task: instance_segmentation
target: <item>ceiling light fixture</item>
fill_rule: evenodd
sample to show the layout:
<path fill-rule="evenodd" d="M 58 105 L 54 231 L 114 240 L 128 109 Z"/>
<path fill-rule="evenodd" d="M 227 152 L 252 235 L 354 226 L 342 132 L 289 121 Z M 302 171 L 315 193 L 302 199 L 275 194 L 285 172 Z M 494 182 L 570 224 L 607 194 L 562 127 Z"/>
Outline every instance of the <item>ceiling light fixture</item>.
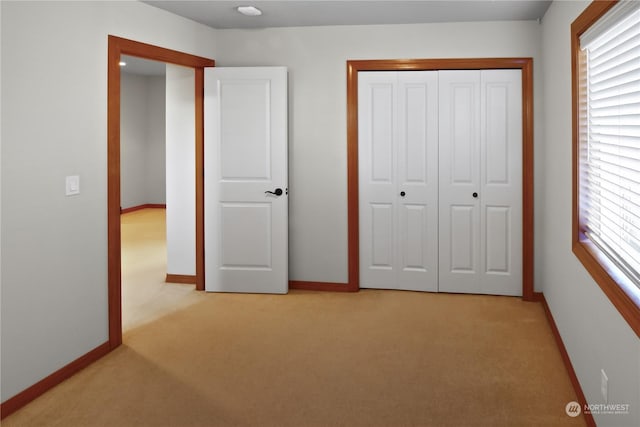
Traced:
<path fill-rule="evenodd" d="M 240 6 L 236 8 L 238 12 L 246 16 L 258 16 L 262 15 L 262 11 L 259 9 L 253 6 Z"/>
<path fill-rule="evenodd" d="M 123 67 L 127 65 L 127 63 L 123 61 L 120 61 L 119 64 L 119 66 Z"/>

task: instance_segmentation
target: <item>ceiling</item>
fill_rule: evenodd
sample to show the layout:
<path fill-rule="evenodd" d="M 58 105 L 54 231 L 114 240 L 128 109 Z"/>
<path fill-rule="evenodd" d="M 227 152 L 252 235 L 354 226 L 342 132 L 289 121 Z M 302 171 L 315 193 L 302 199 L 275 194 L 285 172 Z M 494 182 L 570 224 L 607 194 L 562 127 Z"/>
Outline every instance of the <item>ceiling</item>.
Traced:
<path fill-rule="evenodd" d="M 402 24 L 421 23 L 520 20 L 540 20 L 552 1 L 528 0 L 430 0 L 426 1 L 384 0 L 293 0 L 281 1 L 259 0 L 235 1 L 209 0 L 156 1 L 144 0 L 143 2 L 217 29 L 254 29 L 276 27 L 343 25 Z M 122 58 L 128 65 L 122 68 L 123 73 L 156 76 L 165 76 L 165 63 L 130 57 Z M 260 8 L 264 15 L 257 17 L 248 17 L 237 13 L 236 8 L 242 5 L 252 5 Z"/>
<path fill-rule="evenodd" d="M 212 0 L 208 1 L 152 1 L 144 0 L 143 2 L 217 29 L 255 29 L 259 28 L 340 25 L 400 24 L 423 23 L 486 21 L 521 20 L 540 20 L 552 1 L 508 0 L 475 0 L 421 1 L 347 0 L 343 1 L 323 0 L 304 0 L 275 1 L 265 0 L 225 1 Z M 256 17 L 243 16 L 236 11 L 237 6 L 253 5 L 263 12 L 262 16 Z"/>

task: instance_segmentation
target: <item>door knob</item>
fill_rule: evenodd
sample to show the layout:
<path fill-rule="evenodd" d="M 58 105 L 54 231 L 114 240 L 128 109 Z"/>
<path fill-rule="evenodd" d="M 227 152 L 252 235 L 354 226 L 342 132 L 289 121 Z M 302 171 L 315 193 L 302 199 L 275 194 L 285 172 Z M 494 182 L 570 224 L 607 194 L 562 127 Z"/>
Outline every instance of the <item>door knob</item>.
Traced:
<path fill-rule="evenodd" d="M 478 196 L 478 193 L 476 192 L 475 192 L 471 195 L 475 198 L 479 197 Z"/>
<path fill-rule="evenodd" d="M 401 191 L 400 194 L 401 197 L 405 197 L 406 194 L 405 191 Z"/>
<path fill-rule="evenodd" d="M 270 194 L 278 196 L 281 196 L 283 194 L 283 190 L 280 188 L 276 188 L 275 191 L 265 191 L 265 194 Z"/>

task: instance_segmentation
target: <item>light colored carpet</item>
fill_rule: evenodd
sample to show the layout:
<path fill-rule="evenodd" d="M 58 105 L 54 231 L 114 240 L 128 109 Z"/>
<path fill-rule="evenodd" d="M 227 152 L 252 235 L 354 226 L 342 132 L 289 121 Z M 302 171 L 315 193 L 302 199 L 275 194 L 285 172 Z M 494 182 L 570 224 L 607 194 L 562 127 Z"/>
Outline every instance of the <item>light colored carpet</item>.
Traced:
<path fill-rule="evenodd" d="M 294 291 L 282 296 L 260 295 L 208 294 L 199 302 L 126 333 L 124 345 L 6 419 L 2 426 L 457 426 L 584 426 L 583 417 L 569 418 L 565 413 L 565 403 L 576 399 L 540 304 L 522 302 L 517 298 L 366 290 L 353 294 Z"/>
<path fill-rule="evenodd" d="M 287 295 L 198 294 L 179 308 L 170 304 L 124 334 L 124 345 L 2 421 L 3 427 L 26 426 L 82 427 L 113 426 L 268 426 L 585 426 L 583 417 L 571 418 L 564 413 L 567 402 L 577 400 L 540 304 L 522 302 L 519 298 L 369 290 L 353 294 L 292 291 Z"/>
<path fill-rule="evenodd" d="M 190 285 L 166 283 L 166 209 L 144 209 L 121 215 L 122 236 L 122 308 L 123 332 L 159 318 L 178 309 L 183 308 L 198 301 L 204 296 L 200 293 L 195 292 L 195 285 Z"/>

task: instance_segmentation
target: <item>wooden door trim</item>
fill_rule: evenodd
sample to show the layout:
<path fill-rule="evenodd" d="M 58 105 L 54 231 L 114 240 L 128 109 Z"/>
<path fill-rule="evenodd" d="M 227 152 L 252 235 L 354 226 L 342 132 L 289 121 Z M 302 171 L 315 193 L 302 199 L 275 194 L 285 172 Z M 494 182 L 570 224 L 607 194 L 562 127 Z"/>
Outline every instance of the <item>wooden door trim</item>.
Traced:
<path fill-rule="evenodd" d="M 204 186 L 203 169 L 204 125 L 203 105 L 204 99 L 204 68 L 216 66 L 214 60 L 131 40 L 109 35 L 108 40 L 107 138 L 108 164 L 108 303 L 109 345 L 112 350 L 122 343 L 121 269 L 120 184 L 120 126 L 121 82 L 119 62 L 122 54 L 194 68 L 195 72 L 195 123 L 196 135 L 195 139 L 196 149 L 195 169 L 196 201 L 196 289 L 204 290 L 204 205 L 203 190 Z"/>
<path fill-rule="evenodd" d="M 347 169 L 348 189 L 348 290 L 355 291 L 359 290 L 359 209 L 358 205 L 359 195 L 358 168 L 358 71 L 365 71 L 450 70 L 463 69 L 520 69 L 522 73 L 522 146 L 523 150 L 522 159 L 523 234 L 522 238 L 523 276 L 523 300 L 534 301 L 534 146 L 533 131 L 534 127 L 533 82 L 533 58 L 470 58 L 468 59 L 402 59 L 380 60 L 347 60 Z"/>

